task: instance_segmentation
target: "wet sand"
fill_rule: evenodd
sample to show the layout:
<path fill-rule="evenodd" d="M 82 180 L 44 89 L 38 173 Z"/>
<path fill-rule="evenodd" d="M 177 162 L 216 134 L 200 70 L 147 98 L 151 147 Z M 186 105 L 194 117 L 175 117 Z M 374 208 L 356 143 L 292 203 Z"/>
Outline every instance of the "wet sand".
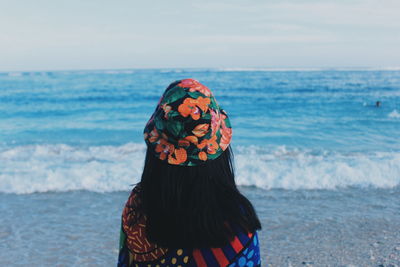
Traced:
<path fill-rule="evenodd" d="M 331 266 L 364 267 L 371 266 L 388 267 L 400 266 L 400 189 L 348 189 L 335 191 L 319 190 L 310 191 L 264 190 L 251 187 L 246 187 L 241 190 L 252 200 L 262 221 L 263 229 L 260 233 L 263 266 Z M 23 195 L 7 194 L 0 194 L 0 261 L 0 266 L 55 266 L 116 266 L 120 218 L 120 213 L 129 192 L 99 193 L 80 191 L 63 193 L 47 193 Z"/>

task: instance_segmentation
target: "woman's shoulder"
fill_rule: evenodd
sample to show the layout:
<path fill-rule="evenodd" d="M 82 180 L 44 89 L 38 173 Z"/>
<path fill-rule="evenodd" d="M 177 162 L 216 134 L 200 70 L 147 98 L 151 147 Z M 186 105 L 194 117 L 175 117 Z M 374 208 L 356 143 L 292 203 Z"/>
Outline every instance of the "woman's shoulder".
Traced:
<path fill-rule="evenodd" d="M 131 191 L 129 198 L 134 197 L 134 198 L 138 197 L 141 191 L 141 187 L 140 183 L 136 185 L 135 186 Z"/>
<path fill-rule="evenodd" d="M 141 187 L 139 183 L 138 185 L 135 186 L 130 193 L 130 194 L 125 204 L 124 211 L 137 212 L 138 208 L 140 208 L 141 201 L 140 198 Z M 124 215 L 124 212 L 123 213 Z"/>
<path fill-rule="evenodd" d="M 126 203 L 122 213 L 121 234 L 121 250 L 126 249 L 129 253 L 130 260 L 136 262 L 142 262 L 153 261 L 159 258 L 165 254 L 167 250 L 152 243 L 147 239 L 146 232 L 146 226 L 147 216 L 140 211 L 140 206 L 141 202 L 140 197 L 140 185 L 137 185 L 132 191 Z"/>

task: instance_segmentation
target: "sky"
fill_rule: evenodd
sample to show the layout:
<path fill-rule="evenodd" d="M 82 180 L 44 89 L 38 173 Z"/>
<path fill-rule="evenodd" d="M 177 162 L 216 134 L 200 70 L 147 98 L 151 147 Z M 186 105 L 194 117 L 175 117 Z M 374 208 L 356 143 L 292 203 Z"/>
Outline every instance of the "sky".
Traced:
<path fill-rule="evenodd" d="M 232 0 L 161 0 L 138 1 L 134 0 L 0 0 L 0 71 L 71 70 L 80 69 L 171 68 L 332 68 L 336 67 L 353 68 L 400 68 L 400 0 L 248 0 L 244 1 Z"/>

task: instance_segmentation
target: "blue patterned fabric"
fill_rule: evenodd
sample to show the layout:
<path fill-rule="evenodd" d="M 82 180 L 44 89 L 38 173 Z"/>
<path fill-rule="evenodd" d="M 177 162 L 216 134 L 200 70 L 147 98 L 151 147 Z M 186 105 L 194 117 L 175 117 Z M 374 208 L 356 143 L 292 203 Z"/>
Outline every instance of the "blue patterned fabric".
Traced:
<path fill-rule="evenodd" d="M 245 267 L 243 266 L 254 267 L 261 266 L 261 261 L 260 254 L 258 237 L 257 232 L 250 241 L 239 257 L 233 262 L 229 264 L 229 267 Z"/>

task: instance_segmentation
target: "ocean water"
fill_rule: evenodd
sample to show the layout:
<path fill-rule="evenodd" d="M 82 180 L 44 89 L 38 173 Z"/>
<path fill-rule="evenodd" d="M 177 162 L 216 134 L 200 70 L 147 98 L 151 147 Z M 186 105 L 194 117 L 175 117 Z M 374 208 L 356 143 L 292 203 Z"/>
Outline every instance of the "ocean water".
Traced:
<path fill-rule="evenodd" d="M 265 265 L 274 266 L 342 266 L 349 263 L 358 266 L 377 266 L 381 264 L 396 264 L 400 262 L 400 136 L 400 71 L 357 70 L 316 70 L 304 71 L 282 70 L 246 70 L 212 69 L 206 70 L 155 69 L 147 70 L 28 72 L 0 73 L 0 266 L 31 264 L 38 266 L 60 264 L 66 266 L 112 266 L 116 259 L 120 212 L 129 191 L 140 178 L 145 148 L 142 138 L 142 131 L 164 89 L 175 79 L 195 78 L 210 88 L 223 108 L 227 110 L 233 126 L 233 147 L 235 154 L 237 181 L 244 193 L 254 202 L 264 227 L 260 235 L 264 245 L 262 249 Z M 375 106 L 376 101 L 382 102 L 380 107 Z"/>

